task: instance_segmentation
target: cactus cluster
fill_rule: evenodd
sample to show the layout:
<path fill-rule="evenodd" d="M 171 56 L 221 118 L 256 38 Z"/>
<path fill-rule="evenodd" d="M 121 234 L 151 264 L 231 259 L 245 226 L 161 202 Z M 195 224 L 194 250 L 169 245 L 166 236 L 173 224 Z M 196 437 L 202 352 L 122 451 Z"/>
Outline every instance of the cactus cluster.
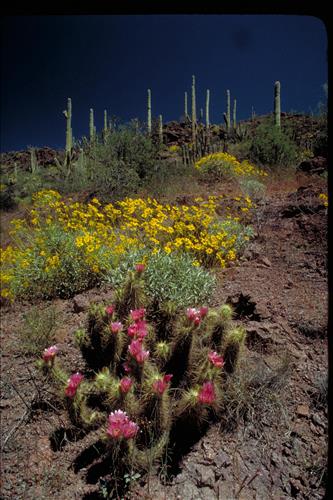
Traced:
<path fill-rule="evenodd" d="M 117 291 L 112 305 L 93 303 L 88 314 L 86 328 L 77 330 L 75 338 L 87 365 L 86 374 L 76 373 L 70 376 L 64 372 L 57 357 L 58 350 L 55 345 L 44 351 L 41 366 L 58 384 L 67 403 L 70 418 L 76 426 L 82 427 L 87 431 L 99 428 L 111 454 L 121 446 L 121 464 L 133 464 L 139 469 L 148 470 L 153 464 L 157 465 L 179 425 L 198 429 L 214 414 L 218 414 L 223 402 L 223 388 L 227 377 L 236 370 L 246 333 L 243 328 L 233 326 L 231 306 L 227 305 L 210 309 L 204 307 L 181 310 L 173 303 L 164 304 L 163 309 L 154 301 L 148 301 L 144 288 L 143 274 L 146 267 L 139 263 L 128 275 L 123 287 Z"/>

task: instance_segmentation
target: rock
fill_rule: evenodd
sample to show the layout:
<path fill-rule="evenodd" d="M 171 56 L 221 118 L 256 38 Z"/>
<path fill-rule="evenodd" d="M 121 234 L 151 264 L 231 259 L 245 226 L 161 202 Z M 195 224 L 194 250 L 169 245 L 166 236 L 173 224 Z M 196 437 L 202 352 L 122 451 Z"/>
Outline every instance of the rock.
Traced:
<path fill-rule="evenodd" d="M 320 156 L 318 156 L 311 159 L 302 161 L 298 166 L 296 170 L 311 174 L 320 174 L 327 170 L 328 165 L 327 158 Z"/>
<path fill-rule="evenodd" d="M 211 467 L 204 467 L 200 469 L 199 474 L 199 485 L 202 486 L 207 486 L 211 488 L 215 487 L 214 486 L 215 480 L 215 475 Z"/>
<path fill-rule="evenodd" d="M 264 256 L 260 258 L 259 262 L 260 262 L 266 266 L 269 267 L 273 266 L 272 265 L 270 261 L 267 257 Z"/>
<path fill-rule="evenodd" d="M 87 297 L 82 294 L 79 294 L 73 298 L 73 309 L 74 313 L 78 313 L 87 311 L 89 307 L 90 303 L 90 302 Z"/>
<path fill-rule="evenodd" d="M 312 416 L 312 420 L 314 424 L 324 428 L 326 427 L 325 423 L 323 421 L 317 413 L 314 413 Z"/>
<path fill-rule="evenodd" d="M 231 460 L 228 454 L 221 450 L 216 456 L 214 459 L 214 461 L 217 467 L 227 467 L 231 464 Z"/>
<path fill-rule="evenodd" d="M 296 410 L 297 415 L 304 417 L 309 417 L 310 413 L 309 408 L 309 406 L 305 404 L 302 404 L 298 406 Z"/>
<path fill-rule="evenodd" d="M 274 452 L 273 452 L 271 456 L 271 463 L 277 467 L 280 467 L 282 464 L 282 456 Z"/>

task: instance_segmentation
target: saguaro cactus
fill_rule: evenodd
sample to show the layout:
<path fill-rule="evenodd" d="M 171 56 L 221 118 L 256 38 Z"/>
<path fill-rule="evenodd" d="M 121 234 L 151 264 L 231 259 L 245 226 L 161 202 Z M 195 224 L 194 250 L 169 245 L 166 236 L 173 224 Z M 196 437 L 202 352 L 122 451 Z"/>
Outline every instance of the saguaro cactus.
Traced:
<path fill-rule="evenodd" d="M 94 124 L 94 111 L 91 107 L 90 112 L 89 129 L 89 134 L 91 143 L 92 142 L 94 142 L 95 138 L 95 129 L 96 131 Z"/>
<path fill-rule="evenodd" d="M 64 114 L 66 119 L 66 154 L 70 153 L 73 145 L 72 128 L 71 124 L 72 114 L 72 105 L 71 98 L 68 98 L 67 103 L 67 110 L 63 111 Z"/>
<path fill-rule="evenodd" d="M 151 135 L 152 129 L 152 124 L 151 105 L 151 91 L 152 90 L 148 89 L 147 94 L 147 122 L 148 134 Z"/>
<path fill-rule="evenodd" d="M 237 101 L 238 100 L 234 99 L 233 112 L 233 128 L 236 129 L 237 125 L 236 117 Z"/>
<path fill-rule="evenodd" d="M 196 141 L 196 98 L 195 81 L 195 77 L 196 76 L 192 75 L 192 140 L 194 144 Z"/>
<path fill-rule="evenodd" d="M 184 115 L 186 121 L 188 117 L 188 96 L 186 91 L 185 90 L 184 97 Z"/>
<path fill-rule="evenodd" d="M 159 115 L 158 120 L 158 128 L 159 140 L 160 144 L 163 144 L 163 122 L 162 115 Z"/>
<path fill-rule="evenodd" d="M 227 99 L 227 104 L 226 119 L 226 123 L 227 131 L 231 130 L 230 129 L 230 125 L 231 121 L 230 116 L 230 90 L 228 90 L 226 91 Z"/>
<path fill-rule="evenodd" d="M 274 87 L 274 114 L 275 126 L 280 127 L 281 125 L 281 109 L 280 94 L 280 90 L 281 86 L 279 81 L 276 81 Z"/>
<path fill-rule="evenodd" d="M 109 130 L 108 129 L 108 123 L 107 110 L 104 110 L 104 122 L 103 135 L 104 141 L 105 143 L 108 135 Z"/>
<path fill-rule="evenodd" d="M 207 89 L 206 94 L 206 127 L 209 127 L 210 124 L 209 119 L 209 109 L 210 95 L 210 91 L 211 90 Z"/>

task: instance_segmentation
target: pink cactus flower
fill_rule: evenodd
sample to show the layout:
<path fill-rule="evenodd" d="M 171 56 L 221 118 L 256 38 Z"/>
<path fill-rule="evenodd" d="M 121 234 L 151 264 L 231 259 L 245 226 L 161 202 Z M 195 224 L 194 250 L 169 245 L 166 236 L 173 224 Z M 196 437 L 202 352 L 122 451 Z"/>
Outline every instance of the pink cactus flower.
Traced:
<path fill-rule="evenodd" d="M 215 351 L 208 354 L 209 361 L 215 366 L 218 368 L 222 368 L 224 364 L 224 360 L 223 357 L 216 352 Z"/>
<path fill-rule="evenodd" d="M 110 324 L 110 328 L 111 332 L 116 334 L 120 332 L 122 328 L 122 323 L 120 322 L 113 322 Z"/>
<path fill-rule="evenodd" d="M 132 421 L 130 421 L 127 414 L 121 410 L 116 410 L 115 412 L 111 412 L 108 419 L 108 424 L 107 433 L 110 437 L 118 439 L 123 437 L 126 439 L 130 439 L 134 437 L 137 433 L 139 429 L 138 425 Z"/>
<path fill-rule="evenodd" d="M 128 348 L 129 352 L 133 358 L 135 358 L 138 363 L 141 364 L 149 357 L 149 351 L 145 351 L 140 340 L 133 340 Z"/>
<path fill-rule="evenodd" d="M 105 312 L 108 316 L 109 314 L 111 317 L 114 312 L 114 306 L 110 305 L 105 308 Z"/>
<path fill-rule="evenodd" d="M 216 395 L 214 386 L 213 382 L 209 381 L 203 384 L 202 387 L 199 392 L 198 397 L 199 402 L 203 404 L 213 404 L 216 399 Z"/>
<path fill-rule="evenodd" d="M 129 421 L 123 424 L 122 431 L 123 437 L 126 439 L 130 439 L 135 437 L 137 433 L 139 428 L 137 424 L 136 423 L 132 421 Z"/>
<path fill-rule="evenodd" d="M 127 377 L 123 377 L 120 381 L 120 389 L 123 394 L 124 394 L 128 393 L 133 383 L 131 378 Z"/>
<path fill-rule="evenodd" d="M 155 393 L 162 395 L 168 386 L 168 384 L 173 376 L 172 374 L 167 374 L 169 375 L 165 375 L 162 379 L 158 379 L 153 382 L 152 386 Z"/>
<path fill-rule="evenodd" d="M 54 345 L 47 348 L 45 349 L 43 353 L 43 359 L 46 363 L 50 361 L 53 362 L 54 358 L 59 351 L 59 348 L 55 345 Z"/>
<path fill-rule="evenodd" d="M 135 269 L 137 273 L 141 274 L 145 269 L 145 265 L 142 263 L 138 263 L 137 265 L 136 263 Z"/>
<path fill-rule="evenodd" d="M 127 362 L 124 362 L 122 365 L 123 369 L 125 372 L 126 373 L 131 373 L 132 369 L 131 368 Z"/>
<path fill-rule="evenodd" d="M 197 327 L 200 323 L 202 318 L 199 310 L 195 308 L 187 308 L 186 312 L 187 318 L 188 318 L 190 322 L 193 322 Z"/>
<path fill-rule="evenodd" d="M 73 398 L 75 395 L 78 387 L 84 378 L 84 376 L 78 372 L 74 374 L 68 379 L 68 384 L 66 388 L 65 393 L 68 397 Z"/>
<path fill-rule="evenodd" d="M 207 317 L 206 316 L 208 312 L 208 307 L 206 306 L 202 306 L 199 311 L 200 315 L 201 318 Z"/>
<path fill-rule="evenodd" d="M 136 310 L 131 310 L 130 313 L 132 320 L 136 322 L 143 319 L 145 315 L 146 311 L 146 309 L 145 308 L 141 308 Z"/>
<path fill-rule="evenodd" d="M 144 338 L 148 333 L 147 329 L 147 325 L 145 321 L 143 320 L 137 320 L 136 322 L 128 327 L 128 335 L 132 338 L 138 339 L 142 342 Z"/>

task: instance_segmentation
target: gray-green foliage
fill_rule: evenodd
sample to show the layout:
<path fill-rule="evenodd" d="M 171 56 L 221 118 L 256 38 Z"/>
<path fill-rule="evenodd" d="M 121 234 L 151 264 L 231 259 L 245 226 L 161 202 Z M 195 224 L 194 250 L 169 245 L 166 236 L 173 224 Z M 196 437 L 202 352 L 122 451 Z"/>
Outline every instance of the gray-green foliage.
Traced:
<path fill-rule="evenodd" d="M 210 298 L 215 287 L 215 277 L 209 272 L 201 267 L 197 267 L 193 265 L 193 259 L 189 256 L 185 254 L 167 254 L 162 251 L 150 257 L 143 275 L 147 294 L 161 303 L 169 301 L 172 301 L 181 307 L 198 305 L 207 302 Z M 136 263 L 142 262 L 145 253 L 139 251 L 130 253 L 123 258 L 119 265 L 113 268 L 105 278 L 106 281 L 111 283 L 115 286 L 122 285 L 126 277 L 128 270 L 133 269 Z"/>
<path fill-rule="evenodd" d="M 249 196 L 252 200 L 257 201 L 261 200 L 264 196 L 266 191 L 266 185 L 261 182 L 255 179 L 243 179 L 245 180 L 240 180 L 239 184 L 242 191 L 244 195 Z"/>

